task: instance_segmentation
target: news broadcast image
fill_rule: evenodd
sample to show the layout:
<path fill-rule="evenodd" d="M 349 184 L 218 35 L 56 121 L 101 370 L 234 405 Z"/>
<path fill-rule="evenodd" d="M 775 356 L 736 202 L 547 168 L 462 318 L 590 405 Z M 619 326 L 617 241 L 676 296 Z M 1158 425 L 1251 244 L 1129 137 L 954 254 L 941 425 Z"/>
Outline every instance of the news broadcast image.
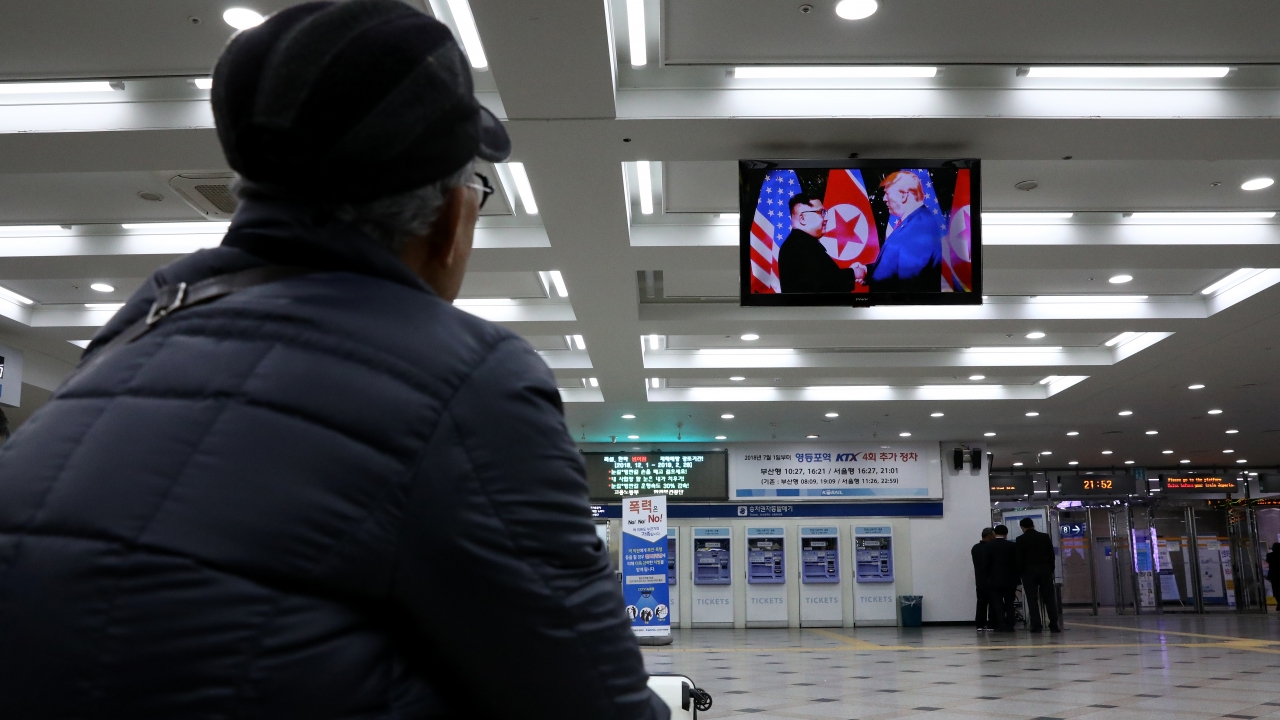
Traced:
<path fill-rule="evenodd" d="M 971 226 L 971 171 L 967 168 L 928 169 L 905 167 L 897 169 L 839 168 L 776 168 L 744 174 L 745 198 L 754 198 L 755 208 L 744 208 L 750 217 L 750 295 L 809 294 L 852 294 L 856 295 L 974 293 Z"/>

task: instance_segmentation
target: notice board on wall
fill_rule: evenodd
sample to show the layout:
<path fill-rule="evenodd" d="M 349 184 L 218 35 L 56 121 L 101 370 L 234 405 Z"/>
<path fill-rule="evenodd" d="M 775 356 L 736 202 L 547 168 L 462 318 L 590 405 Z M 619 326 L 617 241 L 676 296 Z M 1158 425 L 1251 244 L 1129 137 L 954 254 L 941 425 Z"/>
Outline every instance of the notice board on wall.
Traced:
<path fill-rule="evenodd" d="M 940 451 L 936 443 L 899 443 L 890 445 L 873 442 L 866 443 L 763 444 L 733 447 L 729 452 L 729 495 L 734 500 L 786 498 L 790 501 L 918 499 L 942 498 Z"/>

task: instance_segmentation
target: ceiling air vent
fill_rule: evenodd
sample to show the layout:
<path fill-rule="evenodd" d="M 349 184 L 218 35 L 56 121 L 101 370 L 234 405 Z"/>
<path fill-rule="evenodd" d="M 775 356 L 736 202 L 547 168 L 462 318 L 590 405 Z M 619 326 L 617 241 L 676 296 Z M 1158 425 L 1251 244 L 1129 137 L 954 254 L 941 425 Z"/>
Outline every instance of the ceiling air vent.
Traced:
<path fill-rule="evenodd" d="M 234 173 L 190 173 L 174 176 L 168 184 L 189 204 L 203 215 L 211 219 L 230 219 L 234 213 L 238 202 L 228 185 L 235 179 Z"/>

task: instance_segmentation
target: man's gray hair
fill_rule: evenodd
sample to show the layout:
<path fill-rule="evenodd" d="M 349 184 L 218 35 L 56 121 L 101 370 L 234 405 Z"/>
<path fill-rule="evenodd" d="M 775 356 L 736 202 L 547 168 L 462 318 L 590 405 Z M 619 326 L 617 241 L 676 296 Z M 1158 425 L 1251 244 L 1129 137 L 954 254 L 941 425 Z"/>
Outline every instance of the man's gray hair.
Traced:
<path fill-rule="evenodd" d="M 352 223 L 394 253 L 399 254 L 411 238 L 428 234 L 447 198 L 451 191 L 472 181 L 475 173 L 474 162 L 469 162 L 466 166 L 441 180 L 407 192 L 359 204 L 344 204 L 335 208 L 335 215 L 338 219 Z"/>

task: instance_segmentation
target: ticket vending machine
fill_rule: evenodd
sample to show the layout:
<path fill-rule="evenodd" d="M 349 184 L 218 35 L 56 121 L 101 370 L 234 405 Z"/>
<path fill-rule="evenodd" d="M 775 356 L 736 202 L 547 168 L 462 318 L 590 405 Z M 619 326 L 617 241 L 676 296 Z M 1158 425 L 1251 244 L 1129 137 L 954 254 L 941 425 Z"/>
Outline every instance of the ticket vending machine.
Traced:
<path fill-rule="evenodd" d="M 667 538 L 667 580 L 669 588 L 669 601 L 671 625 L 674 627 L 679 625 L 679 610 L 680 604 L 678 578 L 678 538 L 679 528 L 669 526 Z"/>
<path fill-rule="evenodd" d="M 839 552 L 839 529 L 835 527 L 801 527 L 799 531 L 801 561 L 800 576 L 800 627 L 838 627 L 843 624 L 842 589 Z"/>
<path fill-rule="evenodd" d="M 746 531 L 747 559 L 745 598 L 746 602 L 746 622 L 748 627 L 786 627 L 788 619 L 787 589 L 786 584 L 785 529 L 780 527 L 747 527 Z"/>
<path fill-rule="evenodd" d="M 732 551 L 731 529 L 727 527 L 694 528 L 693 532 L 693 559 L 691 595 L 692 603 L 692 627 L 732 627 L 734 603 L 731 570 Z"/>
<path fill-rule="evenodd" d="M 853 526 L 855 586 L 855 625 L 896 625 L 898 620 L 894 578 L 892 526 Z"/>

